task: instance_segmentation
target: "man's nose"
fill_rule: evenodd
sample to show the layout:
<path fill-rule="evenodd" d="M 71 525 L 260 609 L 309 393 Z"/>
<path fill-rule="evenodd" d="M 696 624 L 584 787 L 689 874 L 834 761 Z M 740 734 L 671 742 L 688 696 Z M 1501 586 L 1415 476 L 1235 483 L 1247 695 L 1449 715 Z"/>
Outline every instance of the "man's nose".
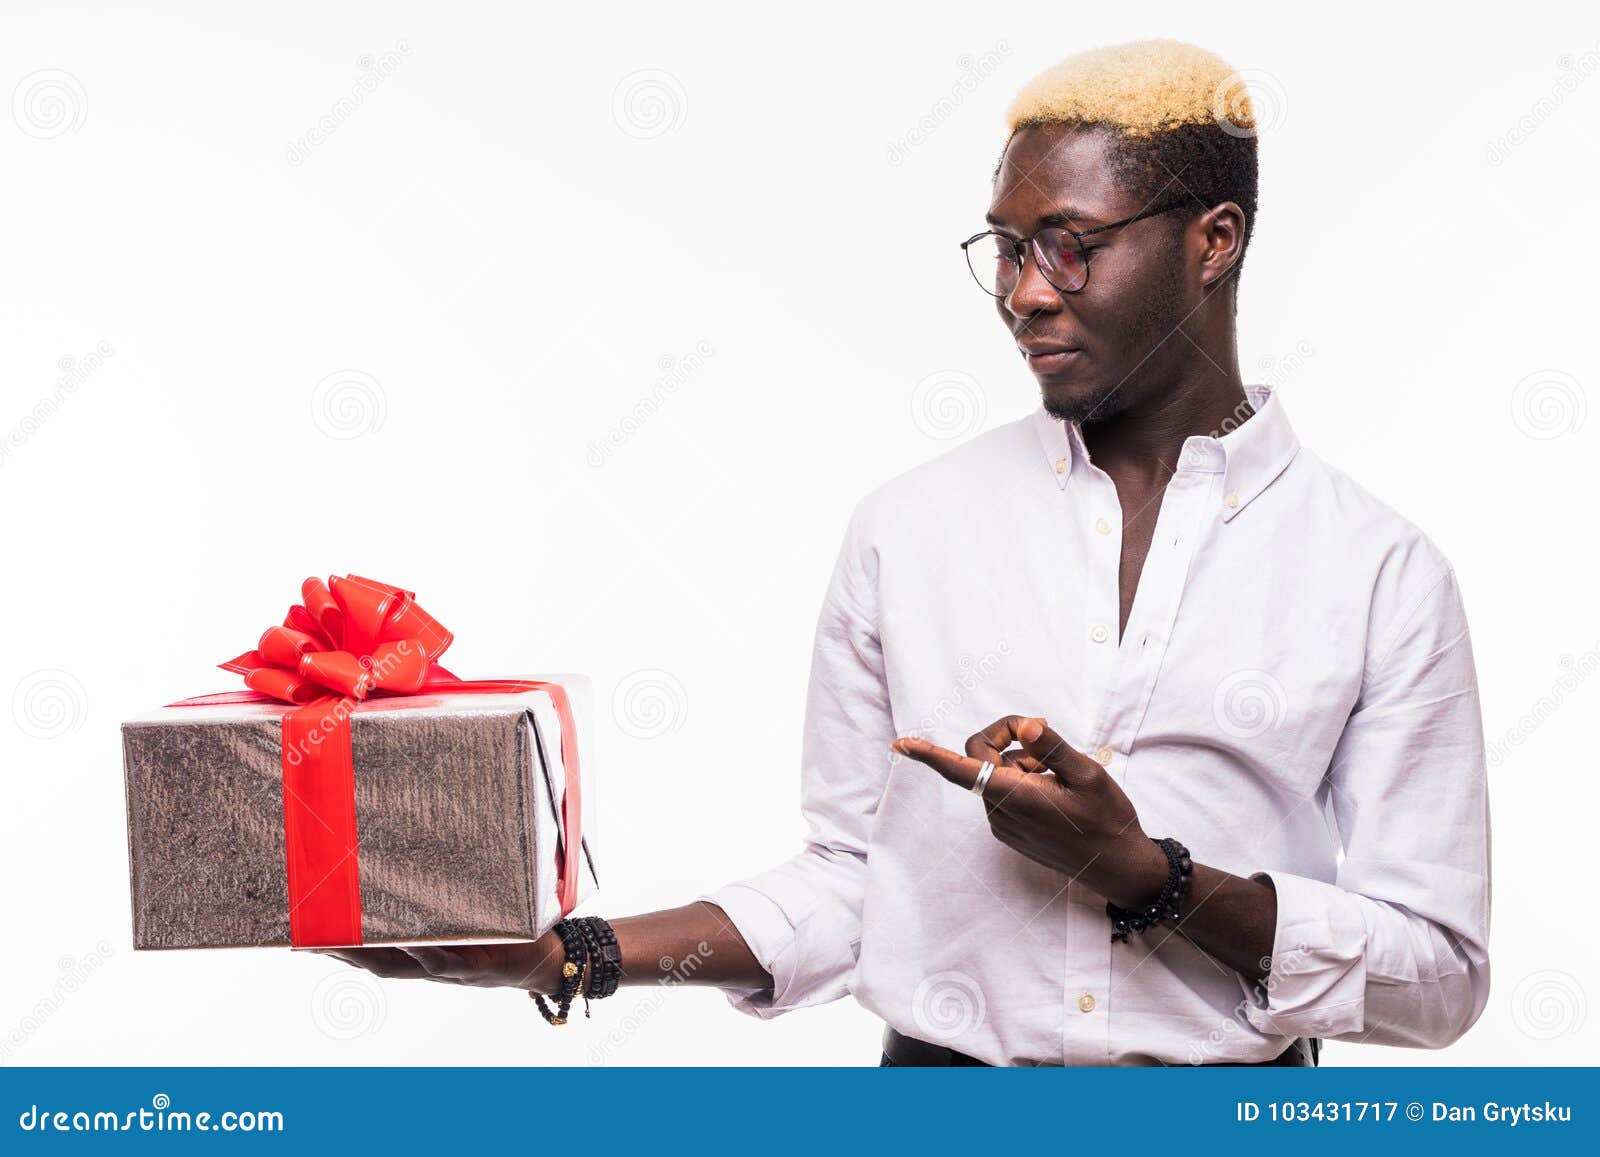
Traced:
<path fill-rule="evenodd" d="M 1057 310 L 1061 303 L 1061 293 L 1042 275 L 1031 246 L 1025 252 L 1025 257 L 1015 286 L 1003 300 L 1004 307 L 1016 317 L 1025 317 L 1039 312 Z"/>

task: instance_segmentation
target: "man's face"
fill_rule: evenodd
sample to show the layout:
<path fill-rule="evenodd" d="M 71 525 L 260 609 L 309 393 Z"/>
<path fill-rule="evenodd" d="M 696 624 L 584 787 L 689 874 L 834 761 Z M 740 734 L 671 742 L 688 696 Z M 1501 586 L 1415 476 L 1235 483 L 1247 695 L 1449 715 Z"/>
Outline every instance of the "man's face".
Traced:
<path fill-rule="evenodd" d="M 1030 254 L 1013 292 L 996 302 L 1002 320 L 1020 347 L 1070 347 L 1075 353 L 1025 358 L 1039 383 L 1045 408 L 1059 419 L 1082 421 L 1100 420 L 1159 397 L 1173 387 L 1193 347 L 1177 328 L 1200 300 L 1198 279 L 1185 267 L 1189 259 L 1177 233 L 1177 215 L 1153 217 L 1083 239 L 1090 269 L 1087 284 L 1076 293 L 1061 293 L 1043 277 Z M 1117 184 L 1108 161 L 1109 137 L 1101 131 L 1059 126 L 1031 126 L 1016 132 L 1005 152 L 989 212 L 990 228 L 1016 238 L 1031 236 L 1049 215 L 1070 211 L 1069 228 L 1079 231 L 1118 221 L 1152 207 Z M 1161 196 L 1163 203 L 1183 193 L 1176 181 Z"/>

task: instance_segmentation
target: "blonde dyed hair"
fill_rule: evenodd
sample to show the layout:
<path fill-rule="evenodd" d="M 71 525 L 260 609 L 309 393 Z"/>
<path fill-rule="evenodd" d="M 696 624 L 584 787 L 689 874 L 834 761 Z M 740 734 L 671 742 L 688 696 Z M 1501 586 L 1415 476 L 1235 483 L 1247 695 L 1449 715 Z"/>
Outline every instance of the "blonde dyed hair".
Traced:
<path fill-rule="evenodd" d="M 1031 79 L 1015 97 L 1006 115 L 1008 135 L 1025 126 L 1085 122 L 1109 127 L 1125 138 L 1143 138 L 1189 125 L 1225 125 L 1236 135 L 1254 135 L 1255 115 L 1242 78 L 1221 57 L 1199 46 L 1168 39 L 1153 39 L 1097 48 L 1072 55 Z"/>

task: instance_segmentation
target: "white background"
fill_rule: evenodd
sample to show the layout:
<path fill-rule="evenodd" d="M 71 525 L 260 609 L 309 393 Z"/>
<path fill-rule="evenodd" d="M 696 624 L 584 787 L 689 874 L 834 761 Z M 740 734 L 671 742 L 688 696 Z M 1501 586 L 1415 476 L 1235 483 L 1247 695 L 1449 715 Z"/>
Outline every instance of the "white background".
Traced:
<path fill-rule="evenodd" d="M 1595 295 L 1600 23 L 1574 6 L 1521 5 L 1515 19 L 1428 18 L 1393 3 L 1286 17 L 1280 6 L 1155 4 L 1116 19 L 1057 3 L 747 7 L 608 4 L 577 14 L 553 6 L 284 4 L 233 13 L 202 5 L 11 6 L 0 48 L 0 165 L 5 175 L 0 231 L 0 510 L 7 528 L 0 680 L 1 1055 L 6 1063 L 876 1063 L 879 1023 L 849 1001 L 763 1023 L 735 1014 L 715 991 L 627 989 L 569 1029 L 549 1029 L 521 994 L 369 981 L 334 961 L 282 951 L 132 952 L 118 722 L 174 698 L 237 685 L 213 664 L 251 646 L 313 573 L 356 572 L 406 584 L 457 633 L 450 666 L 468 676 L 587 670 L 599 694 L 604 915 L 669 906 L 786 856 L 798 845 L 798 742 L 813 619 L 850 505 L 875 484 L 1035 405 L 1036 386 L 961 264 L 956 242 L 980 228 L 1007 101 L 1032 74 L 1081 47 L 1162 34 L 1206 44 L 1247 74 L 1264 124 L 1259 227 L 1241 280 L 1241 365 L 1246 379 L 1277 384 L 1303 439 L 1423 527 L 1456 563 L 1468 602 L 1494 762 L 1493 995 L 1479 1025 L 1443 1054 L 1331 1045 L 1327 1063 L 1592 1064 L 1600 1034 L 1593 899 L 1600 629 L 1595 593 Z"/>

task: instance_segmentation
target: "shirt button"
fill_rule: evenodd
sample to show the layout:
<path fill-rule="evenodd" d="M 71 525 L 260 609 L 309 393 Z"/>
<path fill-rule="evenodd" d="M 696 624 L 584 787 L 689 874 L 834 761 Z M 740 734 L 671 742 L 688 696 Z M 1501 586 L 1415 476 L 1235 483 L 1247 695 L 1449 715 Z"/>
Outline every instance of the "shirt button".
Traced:
<path fill-rule="evenodd" d="M 1093 641 L 1097 643 L 1105 642 L 1109 638 L 1109 633 L 1106 627 L 1102 625 L 1097 625 L 1091 630 L 1090 635 Z"/>
<path fill-rule="evenodd" d="M 1107 746 L 1101 746 L 1095 751 L 1094 758 L 1103 765 L 1109 765 L 1113 756 L 1112 750 Z"/>
<path fill-rule="evenodd" d="M 1078 1006 L 1082 1012 L 1087 1013 L 1092 1012 L 1096 1004 L 1093 994 L 1085 993 L 1078 998 Z"/>
<path fill-rule="evenodd" d="M 1096 532 L 1102 535 L 1110 534 L 1110 526 L 1108 522 L 1105 518 L 1101 517 L 1096 520 L 1094 524 L 1094 528 Z"/>
<path fill-rule="evenodd" d="M 1225 498 L 1225 504 L 1228 508 L 1233 509 L 1237 508 L 1239 504 L 1238 496 L 1236 492 L 1229 492 Z"/>
<path fill-rule="evenodd" d="M 1065 458 L 1060 458 L 1055 461 L 1054 465 L 1054 469 L 1057 474 L 1062 474 L 1066 473 L 1070 465 L 1069 459 Z"/>

